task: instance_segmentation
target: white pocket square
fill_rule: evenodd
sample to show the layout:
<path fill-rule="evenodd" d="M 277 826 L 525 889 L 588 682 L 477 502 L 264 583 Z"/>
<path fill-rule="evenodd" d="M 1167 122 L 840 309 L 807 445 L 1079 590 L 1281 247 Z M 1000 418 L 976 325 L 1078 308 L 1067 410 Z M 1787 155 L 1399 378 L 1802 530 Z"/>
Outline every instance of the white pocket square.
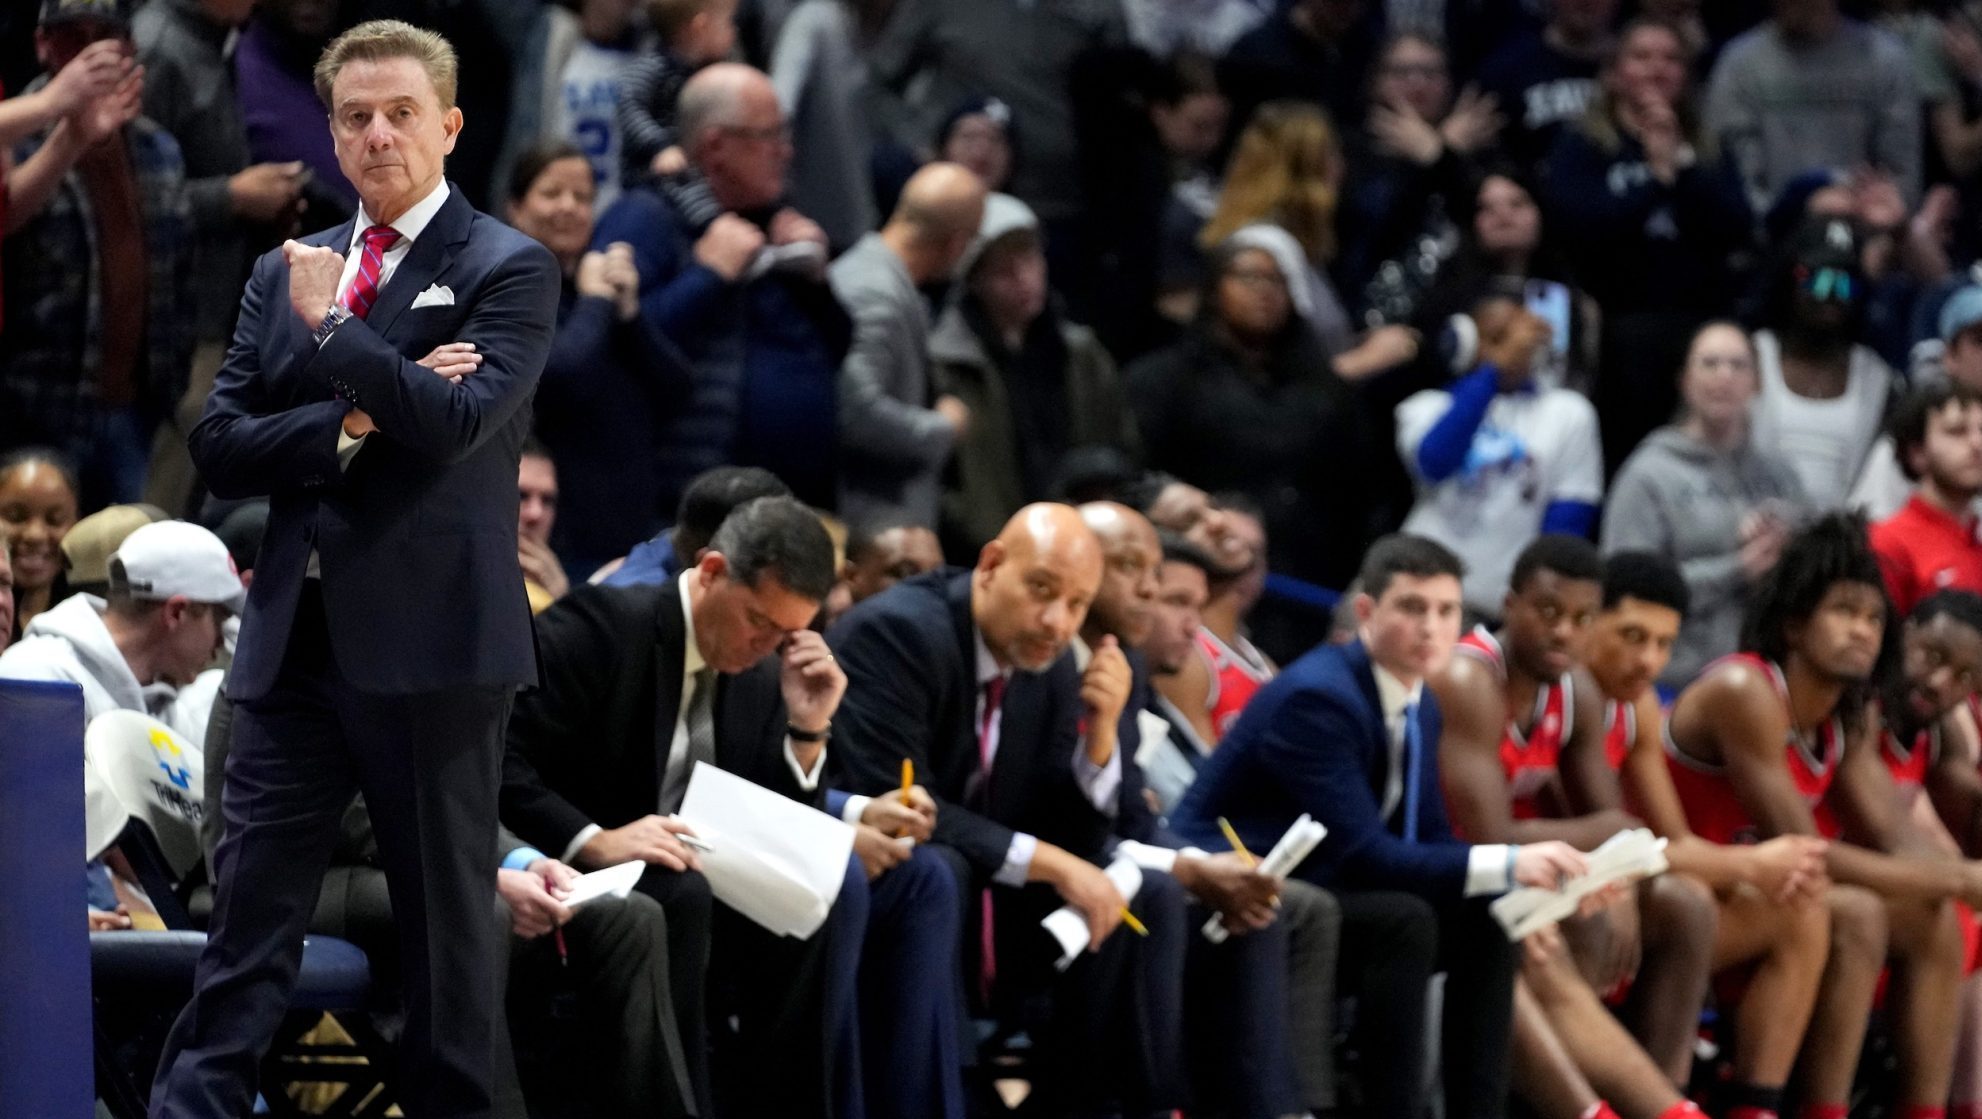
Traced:
<path fill-rule="evenodd" d="M 410 310 L 431 306 L 452 306 L 455 301 L 453 291 L 447 286 L 434 284 L 418 295 L 412 303 Z"/>

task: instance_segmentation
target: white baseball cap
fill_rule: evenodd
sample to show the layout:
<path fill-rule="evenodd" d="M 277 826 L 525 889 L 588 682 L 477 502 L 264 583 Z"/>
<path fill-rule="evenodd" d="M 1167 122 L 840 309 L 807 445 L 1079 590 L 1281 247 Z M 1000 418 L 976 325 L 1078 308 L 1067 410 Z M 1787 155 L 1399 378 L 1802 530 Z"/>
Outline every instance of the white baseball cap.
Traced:
<path fill-rule="evenodd" d="M 158 601 L 180 595 L 196 602 L 219 604 L 239 614 L 246 594 L 237 569 L 224 543 L 212 532 L 191 522 L 172 520 L 144 525 L 131 533 L 113 556 L 112 583 L 117 586 L 117 568 L 121 567 L 123 583 L 134 598 Z"/>

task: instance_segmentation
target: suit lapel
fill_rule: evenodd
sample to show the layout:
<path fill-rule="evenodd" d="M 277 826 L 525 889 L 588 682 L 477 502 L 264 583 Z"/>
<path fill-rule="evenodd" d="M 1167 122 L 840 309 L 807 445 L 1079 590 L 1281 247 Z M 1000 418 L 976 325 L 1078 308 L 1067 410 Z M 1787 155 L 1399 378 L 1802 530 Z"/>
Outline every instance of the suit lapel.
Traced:
<path fill-rule="evenodd" d="M 447 199 L 395 270 L 391 278 L 380 290 L 378 299 L 367 319 L 368 325 L 380 336 L 386 336 L 398 317 L 408 308 L 416 297 L 443 276 L 453 261 L 456 248 L 465 240 L 474 211 L 451 182 Z"/>
<path fill-rule="evenodd" d="M 348 255 L 355 228 L 356 217 L 355 212 L 352 217 L 340 225 L 300 239 L 305 244 L 320 247 L 328 247 L 337 251 L 341 257 Z"/>
<path fill-rule="evenodd" d="M 1345 648 L 1345 662 L 1364 702 L 1364 708 L 1377 730 L 1378 737 L 1367 765 L 1371 780 L 1371 787 L 1380 799 L 1386 786 L 1390 762 L 1389 728 L 1384 718 L 1380 691 L 1377 685 L 1368 649 L 1358 639 Z"/>
<path fill-rule="evenodd" d="M 978 696 L 975 625 L 971 611 L 971 574 L 967 571 L 952 575 L 943 582 L 944 598 L 959 644 L 960 679 L 956 681 L 961 717 L 952 724 L 958 728 L 954 746 L 957 757 L 962 760 L 962 777 L 957 786 L 960 790 L 966 788 L 979 767 L 978 727 L 976 717 Z"/>
<path fill-rule="evenodd" d="M 657 653 L 654 664 L 655 679 L 653 775 L 652 795 L 647 800 L 657 807 L 665 781 L 665 772 L 673 741 L 675 728 L 681 716 L 686 630 L 677 587 L 671 580 L 658 605 L 656 615 Z"/>

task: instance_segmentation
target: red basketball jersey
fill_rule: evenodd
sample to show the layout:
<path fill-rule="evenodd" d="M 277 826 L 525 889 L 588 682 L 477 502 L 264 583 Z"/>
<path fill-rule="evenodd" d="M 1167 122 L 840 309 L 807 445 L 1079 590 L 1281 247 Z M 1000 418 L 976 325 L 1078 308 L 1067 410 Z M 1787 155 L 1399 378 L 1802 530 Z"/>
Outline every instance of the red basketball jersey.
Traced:
<path fill-rule="evenodd" d="M 1701 837 L 1717 843 L 1755 843 L 1760 837 L 1751 816 L 1739 800 L 1721 765 L 1712 765 L 1684 755 L 1672 739 L 1671 720 L 1667 720 L 1663 740 L 1673 781 L 1693 831 Z M 1785 764 L 1799 795 L 1813 812 L 1818 809 L 1834 777 L 1845 737 L 1835 714 L 1818 732 L 1817 753 L 1792 729 L 1784 744 Z M 1777 665 L 1751 653 L 1737 653 L 1708 665 L 1706 673 L 1730 662 L 1746 663 L 1765 672 L 1786 712 L 1789 701 L 1786 680 Z"/>
<path fill-rule="evenodd" d="M 1567 674 L 1538 691 L 1528 730 L 1524 732 L 1510 711 L 1500 745 L 1500 756 L 1510 792 L 1512 816 L 1517 819 L 1534 819 L 1545 815 L 1538 798 L 1557 773 L 1561 749 L 1573 716 L 1573 687 Z M 1454 651 L 1477 658 L 1488 665 L 1504 688 L 1507 677 L 1504 652 L 1491 632 L 1481 626 L 1459 640 Z"/>
<path fill-rule="evenodd" d="M 1634 706 L 1619 700 L 1607 700 L 1605 711 L 1604 732 L 1605 758 L 1614 772 L 1620 770 L 1634 745 L 1637 732 L 1636 711 Z"/>
<path fill-rule="evenodd" d="M 1891 775 L 1895 785 L 1902 793 L 1911 794 L 1924 786 L 1928 769 L 1938 757 L 1940 744 L 1937 729 L 1931 726 L 1917 731 L 1910 746 L 1903 746 L 1889 726 L 1882 726 L 1879 738 L 1879 756 Z"/>
<path fill-rule="evenodd" d="M 1201 627 L 1196 636 L 1196 643 L 1210 670 L 1211 687 L 1206 700 L 1206 708 L 1216 734 L 1222 739 L 1258 690 L 1273 677 L 1274 671 L 1269 661 L 1241 637 L 1238 647 L 1227 644 L 1208 629 Z"/>

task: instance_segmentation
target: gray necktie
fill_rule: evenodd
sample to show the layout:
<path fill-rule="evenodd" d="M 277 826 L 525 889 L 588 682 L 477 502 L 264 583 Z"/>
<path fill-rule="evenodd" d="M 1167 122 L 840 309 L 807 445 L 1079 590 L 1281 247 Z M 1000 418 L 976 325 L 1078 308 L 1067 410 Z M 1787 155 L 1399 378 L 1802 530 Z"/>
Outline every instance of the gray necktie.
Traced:
<path fill-rule="evenodd" d="M 688 735 L 687 745 L 688 753 L 687 762 L 669 782 L 662 798 L 663 811 L 670 814 L 679 810 L 697 761 L 715 764 L 715 739 L 713 721 L 713 700 L 716 683 L 714 670 L 704 667 L 696 672 L 693 678 L 693 689 L 685 716 Z"/>

